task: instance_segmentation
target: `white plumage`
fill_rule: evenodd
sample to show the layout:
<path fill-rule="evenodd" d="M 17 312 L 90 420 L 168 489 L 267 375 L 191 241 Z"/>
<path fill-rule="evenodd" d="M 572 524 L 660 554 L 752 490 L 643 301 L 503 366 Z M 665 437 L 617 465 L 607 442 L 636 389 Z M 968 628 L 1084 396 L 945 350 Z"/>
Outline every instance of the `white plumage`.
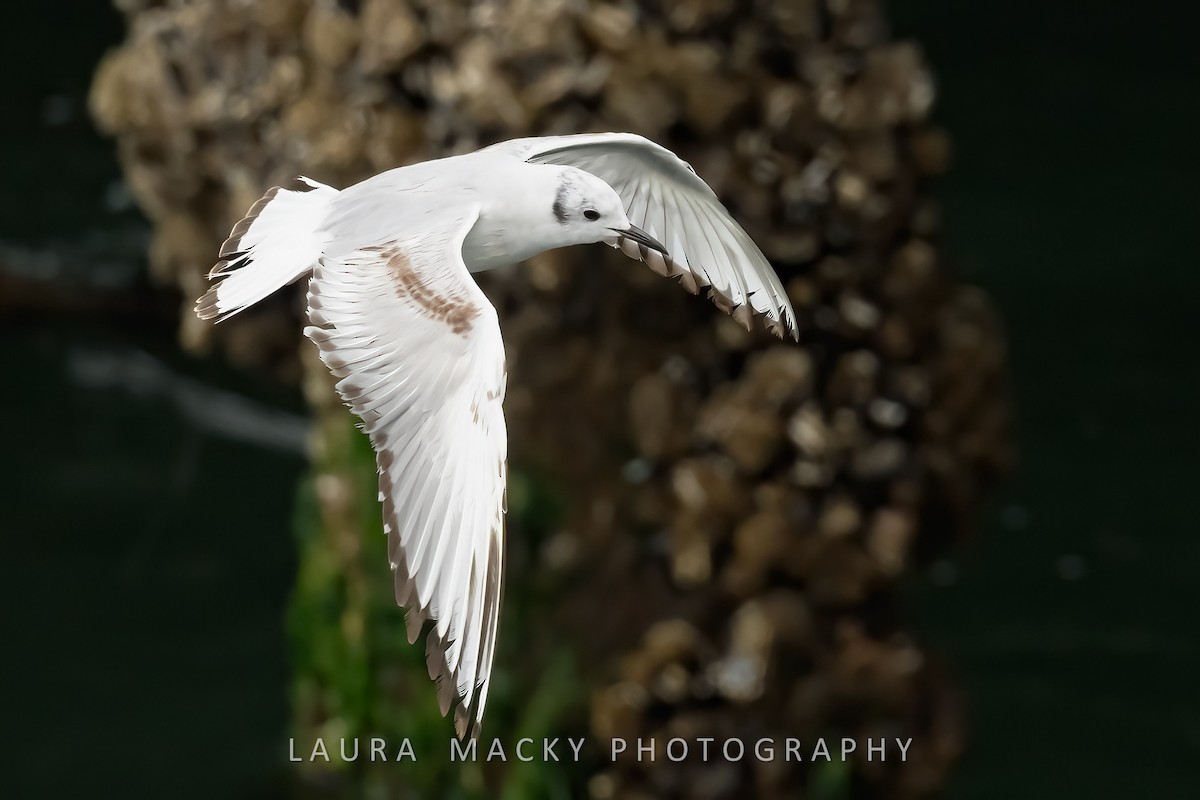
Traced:
<path fill-rule="evenodd" d="M 520 261 L 546 249 L 605 241 L 695 291 L 704 286 L 718 305 L 748 326 L 752 313 L 761 314 L 776 335 L 796 334 L 794 313 L 769 262 L 691 167 L 663 147 L 628 133 L 517 139 L 473 153 L 394 169 L 340 191 L 303 178 L 297 190 L 272 189 L 231 232 L 209 277 L 220 280 L 196 303 L 201 317 L 225 319 L 310 271 L 307 334 L 336 378 L 339 395 L 363 423 L 377 456 L 384 524 L 398 603 L 407 608 L 408 638 L 414 643 L 428 619 L 427 661 L 444 714 L 454 705 L 457 735 L 477 734 L 485 707 L 497 635 L 503 576 L 503 530 L 507 437 L 502 410 L 506 379 L 503 343 L 495 311 L 468 273 Z"/>
<path fill-rule="evenodd" d="M 494 145 L 484 152 L 504 152 L 534 163 L 576 166 L 605 180 L 621 198 L 630 221 L 665 244 L 669 257 L 622 241 L 622 251 L 634 258 L 641 258 L 659 274 L 679 278 L 682 285 L 694 294 L 705 286 L 716 304 L 749 328 L 751 312 L 763 315 L 768 326 L 777 335 L 796 334 L 794 317 L 788 298 L 773 268 L 746 232 L 731 217 L 712 190 L 688 164 L 671 151 L 638 135 L 622 133 L 523 138 Z"/>

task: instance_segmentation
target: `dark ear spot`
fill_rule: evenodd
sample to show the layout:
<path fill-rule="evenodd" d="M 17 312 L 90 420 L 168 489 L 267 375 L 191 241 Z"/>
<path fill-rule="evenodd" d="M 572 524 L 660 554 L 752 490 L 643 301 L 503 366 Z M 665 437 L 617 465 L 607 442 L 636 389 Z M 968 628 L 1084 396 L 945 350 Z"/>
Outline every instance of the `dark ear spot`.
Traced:
<path fill-rule="evenodd" d="M 559 223 L 564 224 L 567 222 L 568 218 L 567 210 L 565 202 L 566 188 L 565 184 L 559 186 L 557 191 L 555 200 L 552 208 L 555 216 Z"/>

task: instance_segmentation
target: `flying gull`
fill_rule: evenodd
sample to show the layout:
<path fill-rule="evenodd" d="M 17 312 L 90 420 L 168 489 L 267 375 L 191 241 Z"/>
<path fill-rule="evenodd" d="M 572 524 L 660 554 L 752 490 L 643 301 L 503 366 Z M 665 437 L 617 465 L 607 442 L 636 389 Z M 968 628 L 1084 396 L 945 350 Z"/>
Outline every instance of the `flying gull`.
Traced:
<path fill-rule="evenodd" d="M 383 519 L 397 603 L 405 608 L 409 643 L 415 642 L 427 620 L 433 623 L 426 642 L 427 664 L 444 715 L 453 707 L 456 733 L 477 736 L 485 705 L 496 641 L 503 576 L 507 434 L 502 409 L 506 380 L 504 347 L 495 310 L 469 274 L 515 263 L 552 248 L 605 242 L 695 292 L 705 287 L 712 301 L 747 327 L 755 314 L 777 335 L 797 336 L 794 313 L 772 266 L 692 167 L 670 151 L 638 135 L 609 133 L 516 139 L 470 153 L 389 170 L 340 191 L 303 177 L 294 189 L 271 188 L 233 229 L 208 277 L 217 281 L 196 304 L 200 318 L 224 320 L 309 273 L 306 336 L 316 344 L 343 400 L 361 420 L 377 456 Z"/>

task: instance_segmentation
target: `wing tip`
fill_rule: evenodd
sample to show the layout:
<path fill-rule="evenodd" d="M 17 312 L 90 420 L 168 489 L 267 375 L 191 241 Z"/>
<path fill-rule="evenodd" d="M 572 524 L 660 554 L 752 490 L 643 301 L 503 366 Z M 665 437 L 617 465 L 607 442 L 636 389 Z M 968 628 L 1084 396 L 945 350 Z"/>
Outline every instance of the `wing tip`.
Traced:
<path fill-rule="evenodd" d="M 794 342 L 799 342 L 799 332 L 794 315 L 789 305 L 779 309 L 777 314 L 764 313 L 764 325 L 769 332 L 781 340 L 790 339 Z"/>
<path fill-rule="evenodd" d="M 405 614 L 406 634 L 410 645 L 415 644 L 420 635 L 425 622 L 425 613 L 414 607 L 410 607 Z"/>
<path fill-rule="evenodd" d="M 196 302 L 194 306 L 194 312 L 201 320 L 214 320 L 218 323 L 224 318 L 220 316 L 222 312 L 219 305 L 218 292 L 220 285 L 218 284 L 209 288 Z"/>
<path fill-rule="evenodd" d="M 799 342 L 799 331 L 789 302 L 785 298 L 762 310 L 755 309 L 747 296 L 746 302 L 738 302 L 729 294 L 717 288 L 708 272 L 702 266 L 699 273 L 689 265 L 673 258 L 669 254 L 663 255 L 621 236 L 611 246 L 629 257 L 642 262 L 658 275 L 668 278 L 674 278 L 676 283 L 693 295 L 698 295 L 701 288 L 708 288 L 707 297 L 718 309 L 731 316 L 748 332 L 753 330 L 753 317 L 762 316 L 766 330 L 782 340 L 790 337 L 794 342 Z"/>

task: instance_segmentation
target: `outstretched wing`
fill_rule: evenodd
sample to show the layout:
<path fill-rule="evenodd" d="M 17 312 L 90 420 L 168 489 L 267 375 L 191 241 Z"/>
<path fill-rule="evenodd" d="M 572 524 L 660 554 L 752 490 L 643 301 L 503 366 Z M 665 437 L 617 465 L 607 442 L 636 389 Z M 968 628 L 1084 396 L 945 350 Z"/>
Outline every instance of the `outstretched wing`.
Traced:
<path fill-rule="evenodd" d="M 455 724 L 459 737 L 477 733 L 487 697 L 502 592 L 503 532 L 507 439 L 502 407 L 506 378 L 503 344 L 495 310 L 468 274 L 461 255 L 462 242 L 478 216 L 478 207 L 455 211 L 400 238 L 350 250 L 317 266 L 309 286 L 307 336 L 319 346 L 321 359 L 338 379 L 337 392 L 363 423 L 377 455 L 385 528 L 398 603 L 407 607 L 408 637 L 414 643 L 426 619 L 436 622 L 427 639 L 427 661 L 444 715 L 456 701 Z"/>
<path fill-rule="evenodd" d="M 698 176 L 691 166 L 667 149 L 635 134 L 609 133 L 518 139 L 494 147 L 533 163 L 549 163 L 577 167 L 604 179 L 621 197 L 630 221 L 666 245 L 671 257 L 666 258 L 629 240 L 622 240 L 619 248 L 629 256 L 643 260 L 661 274 L 675 277 L 694 294 L 703 286 L 710 287 L 709 296 L 719 306 L 749 328 L 751 311 L 765 316 L 767 327 L 782 338 L 785 331 L 795 339 L 798 335 L 793 309 L 774 269 L 750 237 L 730 215 L 709 186 Z"/>

